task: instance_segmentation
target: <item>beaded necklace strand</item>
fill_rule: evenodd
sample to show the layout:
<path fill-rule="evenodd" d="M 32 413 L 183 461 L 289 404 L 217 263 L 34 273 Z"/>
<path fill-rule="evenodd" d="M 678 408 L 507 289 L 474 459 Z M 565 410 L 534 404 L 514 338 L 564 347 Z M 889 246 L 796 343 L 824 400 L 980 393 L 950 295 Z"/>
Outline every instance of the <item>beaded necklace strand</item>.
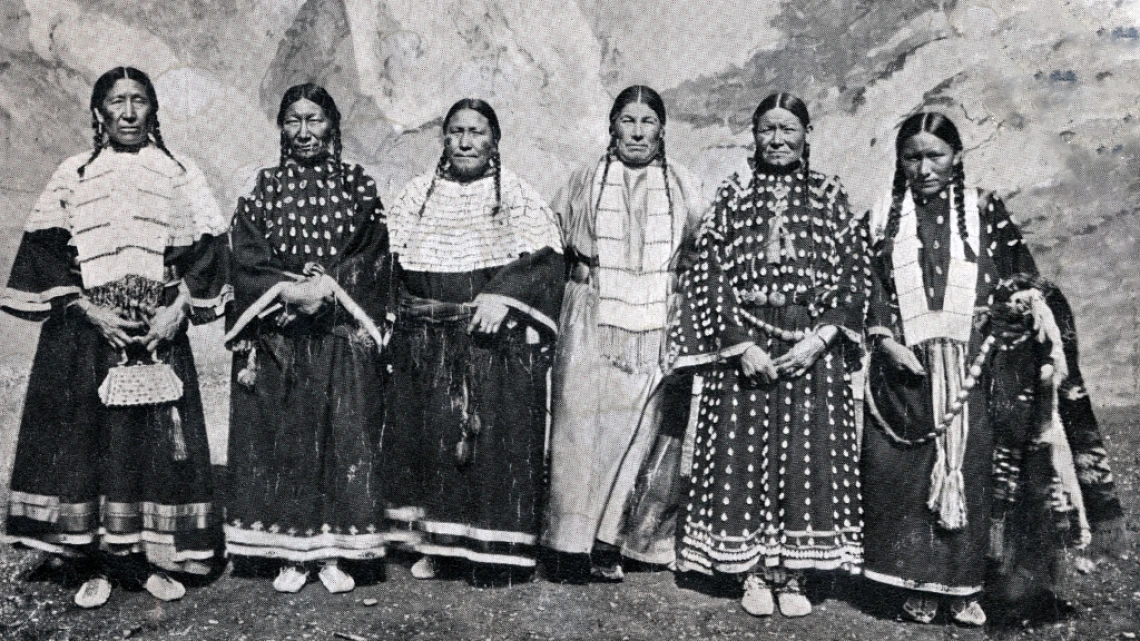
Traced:
<path fill-rule="evenodd" d="M 986 337 L 980 348 L 978 353 L 968 370 L 968 374 L 950 409 L 932 432 L 914 439 L 908 439 L 899 435 L 879 416 L 877 411 L 872 413 L 877 422 L 890 439 L 902 445 L 912 446 L 921 444 L 931 441 L 946 432 L 956 417 L 961 414 L 971 391 L 976 385 L 979 378 L 983 372 L 983 368 L 996 341 L 996 337 L 991 335 Z"/>

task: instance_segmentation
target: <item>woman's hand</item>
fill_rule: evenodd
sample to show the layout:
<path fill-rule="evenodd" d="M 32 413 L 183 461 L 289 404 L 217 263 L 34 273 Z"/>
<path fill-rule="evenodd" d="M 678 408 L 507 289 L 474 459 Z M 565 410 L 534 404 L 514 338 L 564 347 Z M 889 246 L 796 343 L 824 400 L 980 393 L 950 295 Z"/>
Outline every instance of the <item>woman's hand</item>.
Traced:
<path fill-rule="evenodd" d="M 787 352 L 775 360 L 774 364 L 782 375 L 792 378 L 802 376 L 828 348 L 830 342 L 821 334 L 824 329 L 828 330 L 828 334 L 833 337 L 835 333 L 835 327 L 821 328 L 821 333 L 810 333 L 798 342 Z"/>
<path fill-rule="evenodd" d="M 298 282 L 290 283 L 283 287 L 279 296 L 282 301 L 302 314 L 312 315 L 318 312 L 325 303 L 333 297 L 332 290 L 322 276 L 316 276 Z"/>
<path fill-rule="evenodd" d="M 175 302 L 168 306 L 158 308 L 149 323 L 148 333 L 136 341 L 143 345 L 148 351 L 153 353 L 162 342 L 169 341 L 175 337 L 188 315 L 189 300 L 181 295 Z"/>
<path fill-rule="evenodd" d="M 509 311 L 509 307 L 503 303 L 490 299 L 479 297 L 475 300 L 476 310 L 467 328 L 467 332 L 477 331 L 489 334 L 496 333 Z"/>
<path fill-rule="evenodd" d="M 925 370 L 915 354 L 907 347 L 899 343 L 893 337 L 885 337 L 879 343 L 878 349 L 886 356 L 888 360 L 893 366 L 902 371 L 907 371 L 918 376 L 925 376 Z"/>
<path fill-rule="evenodd" d="M 127 332 L 144 328 L 145 324 L 141 322 L 124 319 L 112 310 L 98 306 L 85 299 L 81 299 L 74 304 L 85 314 L 88 321 L 97 328 L 107 341 L 118 350 L 122 350 L 128 345 L 135 343 L 138 340 Z"/>
<path fill-rule="evenodd" d="M 749 378 L 759 377 L 760 381 L 766 383 L 778 379 L 778 371 L 769 354 L 759 346 L 753 345 L 746 349 L 740 358 L 742 373 Z"/>

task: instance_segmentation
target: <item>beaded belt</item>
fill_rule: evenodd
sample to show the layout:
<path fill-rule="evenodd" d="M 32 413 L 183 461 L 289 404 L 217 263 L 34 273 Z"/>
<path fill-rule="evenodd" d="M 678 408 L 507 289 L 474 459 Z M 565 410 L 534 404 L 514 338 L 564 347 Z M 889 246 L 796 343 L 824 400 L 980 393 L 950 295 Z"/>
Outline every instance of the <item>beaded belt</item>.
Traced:
<path fill-rule="evenodd" d="M 790 331 L 776 326 L 766 322 L 749 313 L 743 309 L 738 309 L 739 314 L 745 319 L 770 335 L 786 341 L 797 342 L 805 338 L 807 334 L 801 330 Z"/>
<path fill-rule="evenodd" d="M 799 294 L 795 292 L 787 293 L 776 291 L 769 293 L 756 289 L 741 291 L 737 290 L 738 299 L 742 302 L 757 307 L 771 307 L 778 308 L 790 305 L 806 305 L 807 301 L 806 294 Z"/>

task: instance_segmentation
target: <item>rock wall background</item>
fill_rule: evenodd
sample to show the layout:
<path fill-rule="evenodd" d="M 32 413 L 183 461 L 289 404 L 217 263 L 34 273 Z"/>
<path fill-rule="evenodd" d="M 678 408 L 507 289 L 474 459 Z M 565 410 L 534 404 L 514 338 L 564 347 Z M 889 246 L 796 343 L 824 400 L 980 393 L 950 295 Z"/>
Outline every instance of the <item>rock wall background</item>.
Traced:
<path fill-rule="evenodd" d="M 920 107 L 945 110 L 957 121 L 967 141 L 967 181 L 1002 193 L 1022 227 L 1045 274 L 1059 282 L 1074 302 L 1082 335 L 1086 378 L 1098 404 L 1133 404 L 1140 389 L 1140 313 L 1137 230 L 1140 219 L 1140 4 L 1122 0 L 807 0 L 759 3 L 754 0 L 625 0 L 619 3 L 596 0 L 213 0 L 179 3 L 145 0 L 0 0 L 0 277 L 7 275 L 24 219 L 58 161 L 91 145 L 87 106 L 94 78 L 113 65 L 130 64 L 146 70 L 157 82 L 164 134 L 169 146 L 193 157 L 207 173 L 223 209 L 231 208 L 256 168 L 276 161 L 277 139 L 273 121 L 280 95 L 290 84 L 310 80 L 325 84 L 344 111 L 346 155 L 368 166 L 390 198 L 410 177 L 432 166 L 439 152 L 438 124 L 448 105 L 464 95 L 486 98 L 498 109 L 505 133 L 501 151 L 505 161 L 549 197 L 559 188 L 570 168 L 603 152 L 611 97 L 630 83 L 646 83 L 663 91 L 669 110 L 669 154 L 702 176 L 707 193 L 750 152 L 749 113 L 769 91 L 790 90 L 806 98 L 814 118 L 812 166 L 841 176 L 857 208 L 868 208 L 890 184 L 894 127 Z M 6 480 L 26 374 L 34 351 L 37 327 L 3 315 L 0 326 L 0 474 Z M 218 348 L 219 327 L 196 328 L 197 356 L 205 375 L 216 459 L 224 458 L 228 356 Z"/>

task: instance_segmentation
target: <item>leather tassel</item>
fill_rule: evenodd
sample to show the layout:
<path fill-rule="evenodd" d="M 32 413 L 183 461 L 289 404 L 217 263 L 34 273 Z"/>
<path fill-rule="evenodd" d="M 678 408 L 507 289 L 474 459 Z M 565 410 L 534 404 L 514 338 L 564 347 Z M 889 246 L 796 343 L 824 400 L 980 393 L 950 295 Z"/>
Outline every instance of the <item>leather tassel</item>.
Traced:
<path fill-rule="evenodd" d="M 254 386 L 257 378 L 257 356 L 256 347 L 251 347 L 247 357 L 247 361 L 245 367 L 237 373 L 237 377 L 238 383 L 251 390 Z"/>
<path fill-rule="evenodd" d="M 187 448 L 182 428 L 182 423 L 179 411 L 176 406 L 170 406 L 170 433 L 173 449 L 173 459 L 176 461 L 185 461 L 188 457 Z"/>

